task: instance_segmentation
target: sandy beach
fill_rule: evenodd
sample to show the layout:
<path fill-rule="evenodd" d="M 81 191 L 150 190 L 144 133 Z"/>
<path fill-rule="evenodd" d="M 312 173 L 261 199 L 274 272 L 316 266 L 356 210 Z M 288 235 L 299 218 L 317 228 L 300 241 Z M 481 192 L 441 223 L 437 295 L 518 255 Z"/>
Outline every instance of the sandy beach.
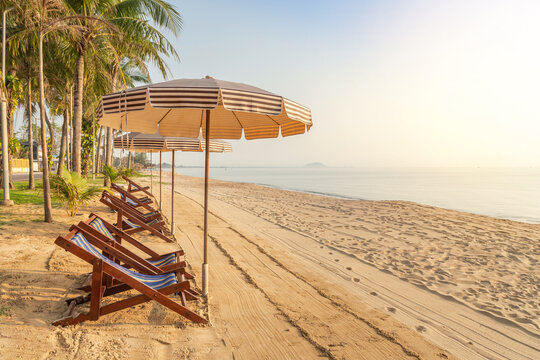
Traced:
<path fill-rule="evenodd" d="M 280 190 L 249 184 L 211 181 L 209 231 L 210 297 L 190 304 L 190 308 L 209 317 L 211 326 L 195 325 L 152 302 L 72 327 L 56 328 L 48 325 L 65 311 L 64 298 L 77 293 L 74 289 L 85 281 L 90 266 L 53 245 L 56 236 L 66 233 L 70 225 L 86 218 L 92 210 L 113 220 L 113 214 L 97 201 L 75 218 L 66 217 L 62 209 L 55 209 L 55 224 L 42 224 L 42 207 L 29 205 L 0 209 L 0 353 L 11 358 L 46 359 L 136 359 L 140 358 L 239 359 L 263 358 L 274 359 L 375 359 L 402 358 L 435 359 L 459 358 L 534 359 L 540 357 L 539 246 L 540 226 L 463 213 L 406 202 L 386 201 L 353 201 Z M 186 253 L 186 260 L 199 282 L 202 262 L 202 179 L 178 176 L 176 180 L 175 217 L 177 241 Z M 147 236 L 141 237 L 148 245 L 164 252 L 177 246 Z M 168 217 L 170 206 L 170 178 L 163 187 L 163 211 Z"/>

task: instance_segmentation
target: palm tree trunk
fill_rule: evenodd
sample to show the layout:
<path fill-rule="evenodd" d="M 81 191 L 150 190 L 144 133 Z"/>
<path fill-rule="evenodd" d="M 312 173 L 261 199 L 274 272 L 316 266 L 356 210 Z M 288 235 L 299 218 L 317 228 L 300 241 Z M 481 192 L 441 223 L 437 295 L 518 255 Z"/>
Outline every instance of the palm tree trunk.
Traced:
<path fill-rule="evenodd" d="M 67 167 L 69 171 L 72 171 L 72 165 L 73 143 L 73 120 L 72 97 L 72 90 L 71 88 L 70 101 L 70 105 L 68 111 L 68 122 L 67 141 L 67 145 L 66 149 L 67 155 Z"/>
<path fill-rule="evenodd" d="M 52 125 L 46 112 L 45 114 L 45 119 L 49 132 L 49 136 L 51 140 L 51 152 L 50 156 L 53 156 L 55 145 L 55 139 L 54 130 Z"/>
<path fill-rule="evenodd" d="M 101 147 L 102 133 L 103 127 L 100 126 L 99 128 L 98 137 L 96 144 L 97 144 L 96 149 L 96 164 L 95 171 L 96 173 L 100 173 L 101 171 L 101 159 L 100 157 Z"/>
<path fill-rule="evenodd" d="M 68 129 L 67 128 L 69 120 L 68 110 L 64 110 L 63 116 L 64 120 L 62 128 L 61 139 L 59 158 L 59 160 L 57 172 L 58 175 L 62 175 L 63 169 L 65 165 L 65 159 L 67 144 L 67 133 Z"/>
<path fill-rule="evenodd" d="M 112 165 L 112 159 L 113 133 L 113 129 L 107 126 L 106 150 L 106 156 L 105 163 L 108 167 Z M 105 186 L 106 186 L 110 187 L 111 185 L 109 180 L 106 176 L 105 181 Z"/>
<path fill-rule="evenodd" d="M 32 100 L 31 83 L 31 79 L 29 76 L 28 83 L 27 108 L 28 118 L 28 135 L 29 153 L 28 157 L 29 161 L 29 183 L 28 188 L 33 190 L 35 187 L 34 179 L 33 160 L 33 132 L 32 109 Z"/>
<path fill-rule="evenodd" d="M 53 222 L 52 214 L 51 193 L 50 188 L 47 150 L 45 112 L 45 102 L 44 79 L 43 54 L 43 34 L 40 28 L 39 39 L 39 81 L 40 103 L 41 133 L 42 144 L 43 182 L 44 206 L 44 222 Z"/>
<path fill-rule="evenodd" d="M 83 100 L 84 74 L 84 50 L 81 50 L 76 64 L 75 87 L 75 103 L 73 123 L 73 143 L 72 164 L 73 170 L 79 174 L 81 173 L 81 148 L 82 126 Z"/>
<path fill-rule="evenodd" d="M 13 154 L 10 152 L 8 152 L 8 159 L 9 179 L 9 187 L 10 189 L 14 189 L 12 164 Z M 9 109 L 7 115 L 8 125 L 8 140 L 9 140 L 14 137 L 13 122 L 12 116 L 11 118 L 10 115 Z M 8 105 L 8 109 L 10 108 Z M 9 100 L 8 103 L 9 105 Z"/>
<path fill-rule="evenodd" d="M 14 138 L 14 120 L 13 107 L 13 103 L 10 96 L 8 96 L 7 109 L 6 117 L 7 117 L 8 140 Z M 8 154 L 9 177 L 9 188 L 14 189 L 13 177 L 12 160 L 14 155 L 10 151 Z M 16 75 L 13 72 L 12 75 Z"/>
<path fill-rule="evenodd" d="M 106 139 L 105 160 L 105 165 L 110 166 L 112 165 L 113 151 L 113 128 L 107 127 Z M 118 72 L 119 71 L 117 66 L 113 66 L 111 90 L 114 92 L 116 87 Z M 109 179 L 105 176 L 105 186 L 111 187 Z"/>

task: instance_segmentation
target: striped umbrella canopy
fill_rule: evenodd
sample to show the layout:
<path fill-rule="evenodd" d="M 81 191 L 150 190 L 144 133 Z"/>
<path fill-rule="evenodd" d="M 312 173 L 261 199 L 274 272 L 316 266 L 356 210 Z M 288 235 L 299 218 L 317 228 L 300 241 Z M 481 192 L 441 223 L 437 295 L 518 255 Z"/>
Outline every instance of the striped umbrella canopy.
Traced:
<path fill-rule="evenodd" d="M 245 139 L 277 138 L 281 130 L 281 136 L 289 136 L 303 133 L 312 126 L 311 111 L 307 108 L 290 100 L 259 88 L 239 83 L 224 81 L 207 77 L 202 79 L 180 79 L 133 88 L 103 96 L 97 108 L 97 116 L 101 125 L 123 130 L 153 134 L 159 131 L 160 135 L 198 138 L 201 127 L 206 137 L 206 123 L 209 122 L 209 139 L 240 139 L 243 132 Z"/>
<path fill-rule="evenodd" d="M 201 130 L 205 139 L 239 139 L 243 136 L 247 139 L 277 138 L 280 134 L 284 137 L 306 133 L 312 125 L 311 110 L 291 100 L 259 88 L 240 83 L 218 80 L 207 76 L 202 79 L 180 79 L 129 89 L 103 96 L 96 110 L 100 125 L 127 131 L 136 131 L 150 134 L 159 133 L 165 136 L 175 136 L 197 138 Z M 207 245 L 209 148 L 205 152 L 205 175 L 203 240 L 204 244 L 202 291 L 206 297 L 208 289 L 208 266 Z"/>
<path fill-rule="evenodd" d="M 113 148 L 139 152 L 155 152 L 180 151 L 204 151 L 206 146 L 206 140 L 200 136 L 197 138 L 173 137 L 168 137 L 157 134 L 146 134 L 137 132 L 133 132 L 116 137 L 113 142 Z M 228 152 L 232 151 L 232 145 L 228 142 L 217 140 L 210 140 L 210 152 Z"/>
<path fill-rule="evenodd" d="M 159 205 L 160 211 L 162 208 L 162 169 L 161 152 L 172 152 L 172 171 L 171 216 L 171 232 L 174 236 L 175 228 L 174 206 L 175 170 L 175 151 L 200 152 L 206 151 L 206 140 L 199 136 L 198 138 L 166 137 L 159 134 L 129 133 L 117 137 L 113 141 L 113 148 L 118 149 L 140 152 L 160 152 L 159 190 L 160 198 Z M 216 140 L 209 140 L 209 152 L 232 152 L 232 145 L 226 141 Z M 152 169 L 151 166 L 151 186 L 153 182 Z M 153 162 L 151 157 L 151 163 Z"/>

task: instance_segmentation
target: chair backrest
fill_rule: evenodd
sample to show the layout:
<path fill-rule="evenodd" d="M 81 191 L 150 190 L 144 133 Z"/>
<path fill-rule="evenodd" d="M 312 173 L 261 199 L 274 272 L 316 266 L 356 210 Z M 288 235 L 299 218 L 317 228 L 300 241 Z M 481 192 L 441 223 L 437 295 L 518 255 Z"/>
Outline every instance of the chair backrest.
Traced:
<path fill-rule="evenodd" d="M 118 211 L 120 210 L 129 217 L 136 218 L 142 221 L 147 221 L 148 219 L 144 217 L 144 216 L 140 211 L 136 209 L 131 205 L 119 199 L 113 195 L 109 193 L 104 191 L 102 195 L 101 201 L 114 210 Z"/>
<path fill-rule="evenodd" d="M 114 241 L 116 241 L 115 237 L 112 234 L 99 217 L 96 217 L 88 224 L 92 227 L 101 233 L 105 235 L 110 239 Z"/>
<path fill-rule="evenodd" d="M 145 193 L 150 196 L 152 195 L 147 191 L 148 187 L 144 187 L 138 184 L 124 175 L 124 176 L 121 177 L 128 183 L 129 187 L 131 187 L 136 188 L 132 191 L 141 191 Z"/>
<path fill-rule="evenodd" d="M 156 211 L 147 203 L 142 201 L 131 193 L 129 192 L 121 186 L 117 184 L 113 183 L 111 183 L 111 188 L 121 195 L 120 196 L 121 200 L 136 208 L 138 207 L 136 206 L 140 206 L 150 211 Z"/>
<path fill-rule="evenodd" d="M 69 240 L 72 242 L 89 253 L 100 259 L 109 263 L 112 263 L 112 261 L 106 257 L 98 250 L 91 244 L 88 241 L 82 233 L 83 232 L 77 231 L 73 237 Z"/>
<path fill-rule="evenodd" d="M 91 213 L 89 217 L 86 221 L 81 221 L 78 226 L 81 229 L 85 231 L 90 231 L 94 236 L 96 232 L 100 234 L 99 239 L 106 242 L 112 241 L 116 244 L 120 244 L 125 241 L 141 251 L 151 257 L 160 257 L 159 253 L 156 252 L 122 230 L 108 222 L 95 213 Z"/>
<path fill-rule="evenodd" d="M 178 282 L 174 273 L 154 275 L 141 274 L 141 273 L 130 270 L 106 257 L 86 239 L 82 232 L 78 231 L 71 237 L 70 242 L 82 249 L 86 252 L 103 261 L 127 275 L 135 279 L 156 290 L 176 283 Z"/>
<path fill-rule="evenodd" d="M 110 201 L 114 201 L 117 203 L 121 203 L 123 207 L 127 207 L 138 212 L 140 212 L 139 210 L 135 208 L 132 204 L 125 201 L 121 198 L 119 198 L 114 195 L 110 193 L 107 193 L 106 196 L 112 200 Z"/>

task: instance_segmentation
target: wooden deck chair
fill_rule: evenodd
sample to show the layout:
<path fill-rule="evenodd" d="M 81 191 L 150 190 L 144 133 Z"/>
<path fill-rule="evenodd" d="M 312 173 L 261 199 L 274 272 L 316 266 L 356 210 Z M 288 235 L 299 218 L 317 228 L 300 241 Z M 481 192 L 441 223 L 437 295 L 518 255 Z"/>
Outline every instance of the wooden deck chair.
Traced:
<path fill-rule="evenodd" d="M 168 295 L 189 289 L 189 281 L 183 281 L 179 282 L 175 272 L 166 272 L 138 261 L 137 259 L 130 259 L 127 254 L 108 245 L 101 250 L 132 264 L 137 272 L 120 265 L 101 253 L 96 247 L 103 245 L 93 237 L 87 238 L 81 230 L 73 226 L 65 237 L 59 236 L 54 243 L 75 255 L 93 266 L 91 291 L 89 299 L 83 298 L 78 303 L 75 299 L 69 303 L 66 317 L 56 321 L 52 324 L 63 326 L 76 324 L 88 320 L 97 320 L 101 316 L 143 303 L 152 300 L 156 301 L 173 311 L 196 323 L 207 323 L 207 320 L 184 306 L 172 300 Z M 112 295 L 133 289 L 141 294 L 105 305 L 101 305 L 103 298 Z M 88 313 L 82 313 L 76 316 L 72 315 L 76 305 L 81 301 L 85 302 L 90 301 L 90 309 Z M 103 285 L 105 274 L 117 280 L 119 284 L 108 288 Z"/>
<path fill-rule="evenodd" d="M 111 182 L 111 188 L 115 191 L 120 194 L 120 198 L 125 202 L 136 208 L 143 207 L 147 210 L 153 212 L 157 212 L 148 204 L 152 204 L 152 200 L 147 196 L 140 198 L 137 197 L 119 185 Z"/>
<path fill-rule="evenodd" d="M 150 186 L 142 186 L 125 176 L 121 177 L 126 181 L 128 185 L 128 189 L 127 191 L 131 193 L 139 192 L 139 191 L 144 193 L 148 196 L 153 197 L 153 195 L 148 191 L 149 187 Z"/>
<path fill-rule="evenodd" d="M 142 231 L 147 230 L 155 235 L 164 238 L 158 234 L 160 234 L 168 238 L 172 236 L 161 215 L 159 212 L 152 212 L 144 213 L 111 194 L 105 191 L 104 191 L 100 200 L 103 203 L 116 212 L 117 212 L 117 222 L 115 225 L 122 228 L 129 234 L 136 233 Z"/>
<path fill-rule="evenodd" d="M 109 244 L 117 249 L 121 249 L 133 259 L 143 263 L 147 262 L 159 268 L 163 271 L 168 271 L 176 269 L 178 278 L 182 281 L 186 279 L 194 279 L 193 275 L 185 271 L 185 262 L 181 261 L 180 257 L 184 255 L 184 250 L 178 250 L 164 254 L 159 254 L 148 247 L 141 243 L 131 236 L 100 217 L 96 214 L 92 213 L 87 220 L 79 223 L 77 227 L 88 236 L 93 237 L 105 244 Z M 200 294 L 194 290 L 190 289 L 180 293 L 184 306 L 187 300 L 195 300 Z M 148 256 L 149 257 L 143 259 L 138 256 L 123 246 L 122 245 L 122 240 L 130 244 Z M 89 291 L 89 284 L 78 289 L 85 291 Z M 121 263 L 124 267 L 128 268 L 132 267 L 130 263 Z M 181 264 L 183 265 L 179 270 L 175 264 Z"/>
<path fill-rule="evenodd" d="M 131 234 L 137 233 L 145 230 L 158 237 L 168 242 L 174 242 L 172 235 L 166 226 L 164 222 L 157 217 L 151 216 L 145 216 L 140 213 L 121 200 L 104 191 L 100 200 L 104 204 L 117 213 L 117 221 L 115 226 L 124 230 L 126 233 Z"/>
<path fill-rule="evenodd" d="M 149 210 L 145 208 L 144 210 L 133 205 L 129 202 L 125 202 L 122 198 L 116 197 L 113 193 L 107 192 L 110 199 L 120 204 L 121 203 L 123 208 L 130 209 L 132 213 L 138 217 L 142 220 L 146 222 L 156 219 L 162 220 L 162 215 L 160 212 L 153 209 Z"/>

